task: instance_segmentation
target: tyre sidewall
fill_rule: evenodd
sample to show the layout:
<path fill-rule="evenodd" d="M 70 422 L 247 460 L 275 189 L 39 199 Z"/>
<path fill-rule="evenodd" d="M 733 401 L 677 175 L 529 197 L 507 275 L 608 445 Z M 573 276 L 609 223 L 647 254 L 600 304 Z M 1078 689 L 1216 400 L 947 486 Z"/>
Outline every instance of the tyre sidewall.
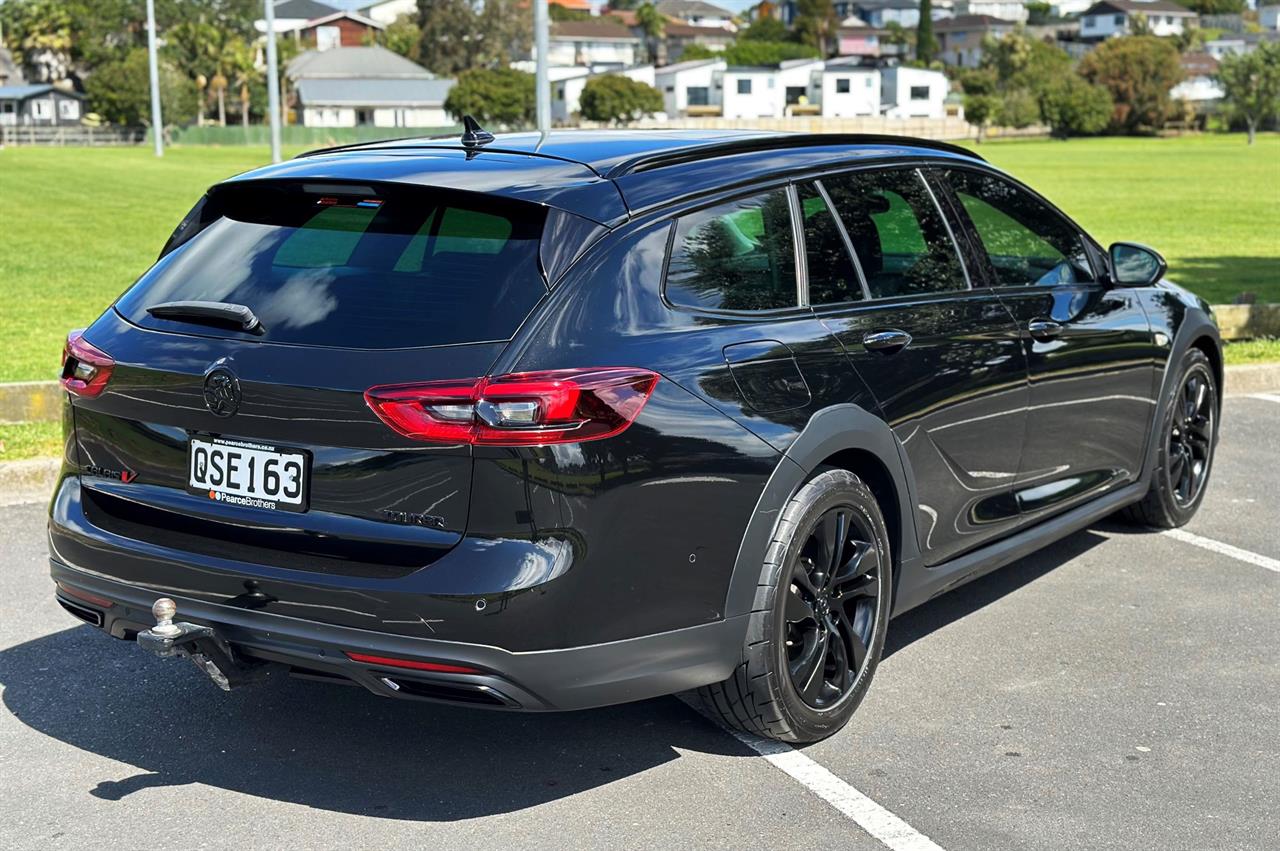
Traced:
<path fill-rule="evenodd" d="M 1174 527 L 1184 525 L 1194 516 L 1208 489 L 1208 480 L 1211 475 L 1215 456 L 1219 425 L 1219 403 L 1217 382 L 1207 357 L 1198 349 L 1192 348 L 1184 354 L 1178 368 L 1178 377 L 1164 401 L 1157 439 L 1159 443 L 1152 479 L 1152 488 L 1159 502 L 1159 508 L 1167 520 L 1167 526 Z M 1182 390 L 1188 378 L 1195 372 L 1201 372 L 1213 396 L 1212 401 L 1214 413 L 1205 475 L 1206 481 L 1193 501 L 1185 506 L 1179 505 L 1174 495 L 1175 485 L 1170 479 L 1167 467 L 1170 431 Z"/>

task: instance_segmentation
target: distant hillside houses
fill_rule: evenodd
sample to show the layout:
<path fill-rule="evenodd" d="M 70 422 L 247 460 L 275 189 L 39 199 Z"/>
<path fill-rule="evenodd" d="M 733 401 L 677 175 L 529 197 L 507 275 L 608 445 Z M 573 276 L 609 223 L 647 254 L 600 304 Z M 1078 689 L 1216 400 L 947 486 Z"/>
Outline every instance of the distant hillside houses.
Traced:
<path fill-rule="evenodd" d="M 1085 40 L 1098 40 L 1131 34 L 1136 20 L 1141 16 L 1152 34 L 1159 36 L 1180 36 L 1187 26 L 1197 18 L 1196 13 L 1170 0 L 1100 0 L 1084 11 L 1081 17 L 1080 37 Z"/>
<path fill-rule="evenodd" d="M 444 110 L 444 102 L 455 81 L 441 78 L 403 57 L 377 45 L 306 51 L 294 58 L 285 68 L 284 76 L 288 83 L 288 101 L 304 126 L 333 127 L 373 126 L 378 127 L 440 127 L 453 123 Z"/>

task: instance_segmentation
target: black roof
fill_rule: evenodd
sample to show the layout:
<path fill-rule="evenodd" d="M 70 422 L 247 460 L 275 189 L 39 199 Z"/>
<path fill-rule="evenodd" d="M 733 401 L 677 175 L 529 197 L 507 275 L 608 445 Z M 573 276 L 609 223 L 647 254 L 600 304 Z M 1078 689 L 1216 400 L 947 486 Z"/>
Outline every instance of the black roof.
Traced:
<path fill-rule="evenodd" d="M 478 151 L 464 149 L 459 137 L 401 139 L 318 150 L 288 162 L 259 169 L 233 179 L 325 179 L 400 182 L 490 193 L 557 207 L 608 225 L 640 210 L 689 195 L 712 191 L 787 171 L 819 168 L 830 163 L 863 160 L 938 157 L 982 160 L 973 152 L 947 143 L 893 136 L 787 133 L 750 131 L 631 130 L 501 134 Z"/>

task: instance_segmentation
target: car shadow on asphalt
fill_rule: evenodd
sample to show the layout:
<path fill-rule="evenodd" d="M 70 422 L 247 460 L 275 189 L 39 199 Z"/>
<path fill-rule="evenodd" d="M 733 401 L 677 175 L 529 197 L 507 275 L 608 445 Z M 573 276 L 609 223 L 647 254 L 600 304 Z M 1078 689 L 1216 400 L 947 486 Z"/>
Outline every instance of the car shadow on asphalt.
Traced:
<path fill-rule="evenodd" d="M 584 712 L 524 714 L 380 698 L 361 689 L 278 677 L 228 694 L 218 690 L 188 662 L 157 660 L 140 649 L 80 625 L 0 651 L 0 684 L 4 706 L 22 723 L 61 742 L 137 768 L 135 773 L 96 782 L 87 793 L 114 802 L 146 789 L 196 783 L 336 812 L 420 821 L 452 821 L 517 811 L 597 788 L 677 760 L 681 750 L 729 756 L 750 756 L 753 752 L 677 699 L 663 698 Z M 1086 530 L 907 613 L 890 624 L 886 656 L 1004 597 L 1106 540 L 1102 535 Z"/>

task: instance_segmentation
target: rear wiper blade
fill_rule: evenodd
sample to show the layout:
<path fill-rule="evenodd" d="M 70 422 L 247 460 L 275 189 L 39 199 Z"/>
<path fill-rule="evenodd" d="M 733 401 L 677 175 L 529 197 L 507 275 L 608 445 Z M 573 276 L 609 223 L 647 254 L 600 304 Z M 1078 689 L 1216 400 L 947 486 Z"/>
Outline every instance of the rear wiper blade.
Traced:
<path fill-rule="evenodd" d="M 248 306 L 233 303 L 202 301 L 174 301 L 160 304 L 147 308 L 147 312 L 154 317 L 199 323 L 221 325 L 230 325 L 240 330 L 260 334 L 265 330 L 258 318 Z"/>

